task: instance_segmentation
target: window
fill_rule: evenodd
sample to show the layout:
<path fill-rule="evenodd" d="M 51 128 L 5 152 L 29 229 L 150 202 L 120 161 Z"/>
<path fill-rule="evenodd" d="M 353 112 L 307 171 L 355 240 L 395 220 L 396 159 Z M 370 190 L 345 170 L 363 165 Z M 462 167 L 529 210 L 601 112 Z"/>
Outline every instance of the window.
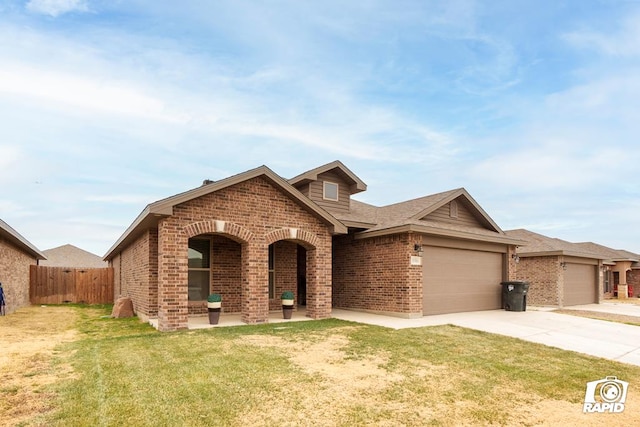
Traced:
<path fill-rule="evenodd" d="M 323 199 L 327 200 L 338 201 L 338 193 L 339 187 L 337 183 L 335 183 L 324 181 L 323 184 Z"/>
<path fill-rule="evenodd" d="M 275 257 L 274 244 L 270 244 L 268 250 L 268 275 L 269 299 L 275 299 Z"/>
<path fill-rule="evenodd" d="M 211 243 L 209 239 L 189 239 L 188 246 L 188 299 L 194 301 L 206 300 L 208 296 L 210 287 L 210 263 Z"/>

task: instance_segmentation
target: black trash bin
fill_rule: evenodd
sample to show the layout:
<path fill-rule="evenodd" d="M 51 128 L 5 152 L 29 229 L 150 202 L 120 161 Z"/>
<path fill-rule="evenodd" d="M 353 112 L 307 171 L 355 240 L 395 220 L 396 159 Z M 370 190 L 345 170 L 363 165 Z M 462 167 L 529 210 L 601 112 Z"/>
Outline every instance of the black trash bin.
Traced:
<path fill-rule="evenodd" d="M 526 298 L 529 287 L 529 283 L 524 281 L 509 281 L 505 282 L 501 282 L 502 288 L 502 308 L 508 311 L 526 311 Z"/>

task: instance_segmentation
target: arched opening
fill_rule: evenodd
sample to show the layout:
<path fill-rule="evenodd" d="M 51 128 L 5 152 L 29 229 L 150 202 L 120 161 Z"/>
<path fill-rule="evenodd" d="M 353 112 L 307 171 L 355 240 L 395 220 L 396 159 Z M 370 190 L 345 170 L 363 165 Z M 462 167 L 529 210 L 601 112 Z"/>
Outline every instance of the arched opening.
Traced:
<path fill-rule="evenodd" d="M 269 309 L 273 311 L 281 309 L 281 296 L 283 292 L 290 291 L 294 293 L 296 305 L 300 308 L 306 306 L 306 258 L 307 250 L 301 245 L 295 241 L 291 240 L 279 240 L 269 245 L 268 271 L 269 275 Z"/>
<path fill-rule="evenodd" d="M 188 238 L 188 302 L 190 315 L 207 313 L 206 300 L 210 293 L 218 293 L 222 295 L 225 313 L 236 313 L 241 312 L 242 282 L 242 244 L 224 235 L 218 234 L 203 234 Z"/>
<path fill-rule="evenodd" d="M 293 292 L 296 306 L 300 309 L 306 309 L 308 294 L 315 294 L 311 291 L 317 287 L 317 279 L 308 273 L 315 270 L 308 268 L 308 257 L 315 259 L 318 240 L 316 235 L 304 230 L 293 228 L 282 228 L 269 233 L 266 237 L 269 248 L 269 310 L 276 310 L 281 308 L 280 295 L 285 291 Z"/>

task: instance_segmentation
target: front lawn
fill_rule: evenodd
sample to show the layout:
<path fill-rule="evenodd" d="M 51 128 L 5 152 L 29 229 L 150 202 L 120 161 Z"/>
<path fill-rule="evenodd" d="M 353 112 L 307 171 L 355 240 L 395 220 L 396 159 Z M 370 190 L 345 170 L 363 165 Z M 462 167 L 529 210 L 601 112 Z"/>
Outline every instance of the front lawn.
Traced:
<path fill-rule="evenodd" d="M 166 333 L 160 333 L 134 319 L 109 319 L 108 308 L 66 307 L 32 307 L 24 310 L 45 310 L 64 336 L 53 349 L 29 357 L 39 361 L 37 370 L 28 369 L 29 362 L 4 366 L 13 374 L 0 390 L 0 400 L 12 399 L 12 406 L 0 406 L 2 420 L 18 420 L 13 425 L 105 426 L 195 426 L 218 425 L 246 426 L 461 425 L 602 425 L 640 425 L 640 399 L 635 389 L 640 385 L 640 368 L 504 337 L 451 326 L 395 330 L 334 320 L 297 322 Z M 631 383 L 624 414 L 582 414 L 586 383 L 612 375 Z M 32 387 L 28 396 L 11 384 L 27 375 L 37 382 L 40 375 L 49 381 Z M 25 327 L 30 315 L 23 318 L 24 325 L 8 322 L 0 317 L 0 336 L 10 329 Z M 21 402 L 40 399 L 42 404 L 26 406 L 19 410 Z"/>

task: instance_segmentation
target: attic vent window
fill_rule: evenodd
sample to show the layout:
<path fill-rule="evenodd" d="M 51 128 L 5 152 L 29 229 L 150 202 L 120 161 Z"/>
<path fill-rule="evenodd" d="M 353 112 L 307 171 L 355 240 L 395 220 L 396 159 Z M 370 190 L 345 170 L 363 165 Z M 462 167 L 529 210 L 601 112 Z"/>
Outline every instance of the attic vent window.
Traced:
<path fill-rule="evenodd" d="M 337 183 L 335 183 L 324 181 L 323 184 L 323 199 L 328 200 L 334 201 L 338 201 L 338 191 L 339 187 Z"/>
<path fill-rule="evenodd" d="M 458 205 L 456 201 L 451 201 L 449 205 L 450 214 L 450 218 L 458 218 Z"/>

